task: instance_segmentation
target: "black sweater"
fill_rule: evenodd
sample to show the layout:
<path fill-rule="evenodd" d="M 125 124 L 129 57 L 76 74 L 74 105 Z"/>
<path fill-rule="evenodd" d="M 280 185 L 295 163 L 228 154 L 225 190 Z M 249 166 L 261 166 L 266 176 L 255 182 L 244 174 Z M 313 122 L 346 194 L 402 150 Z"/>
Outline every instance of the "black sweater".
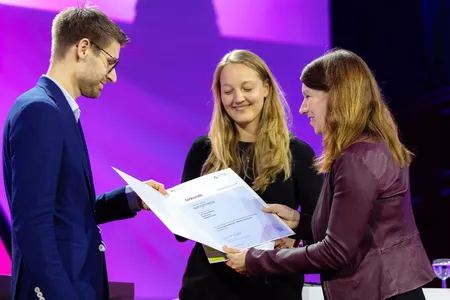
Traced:
<path fill-rule="evenodd" d="M 201 244 L 197 243 L 191 253 L 183 279 L 183 284 L 179 296 L 181 300 L 205 300 L 224 299 L 228 300 L 269 299 L 297 300 L 302 299 L 301 295 L 303 284 L 303 275 L 299 275 L 286 277 L 251 279 L 234 271 L 223 263 L 209 264 Z M 301 206 L 302 214 L 311 215 L 313 214 L 322 185 L 322 176 L 317 174 L 312 165 L 315 154 L 309 145 L 293 137 L 290 143 L 290 149 L 292 156 L 292 174 L 288 180 L 284 180 L 284 174 L 280 174 L 275 182 L 269 185 L 263 193 L 258 193 L 267 204 L 280 203 L 295 209 Z M 195 140 L 187 156 L 182 177 L 182 182 L 188 181 L 200 176 L 202 166 L 206 160 L 211 150 L 210 140 L 206 135 Z M 242 151 L 251 144 L 240 142 L 239 146 Z M 242 176 L 248 185 L 252 185 L 251 179 Z M 186 241 L 181 237 L 177 236 L 177 241 Z"/>

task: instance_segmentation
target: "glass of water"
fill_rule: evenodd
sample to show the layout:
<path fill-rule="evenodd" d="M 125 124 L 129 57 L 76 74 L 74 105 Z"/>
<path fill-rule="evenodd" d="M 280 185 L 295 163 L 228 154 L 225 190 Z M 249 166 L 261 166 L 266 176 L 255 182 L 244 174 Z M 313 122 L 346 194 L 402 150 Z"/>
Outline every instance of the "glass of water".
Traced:
<path fill-rule="evenodd" d="M 446 279 L 450 277 L 450 269 L 449 271 L 450 263 L 450 259 L 437 259 L 433 260 L 432 265 L 434 271 L 437 277 L 442 280 L 442 288 L 446 288 Z"/>

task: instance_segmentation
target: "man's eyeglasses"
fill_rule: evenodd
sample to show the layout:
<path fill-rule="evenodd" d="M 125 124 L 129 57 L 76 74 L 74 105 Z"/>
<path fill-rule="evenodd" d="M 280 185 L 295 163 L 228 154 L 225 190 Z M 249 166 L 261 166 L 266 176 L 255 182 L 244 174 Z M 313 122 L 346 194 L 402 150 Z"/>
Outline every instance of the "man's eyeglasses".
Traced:
<path fill-rule="evenodd" d="M 110 67 L 111 65 L 110 71 L 109 69 L 108 74 L 116 67 L 119 62 L 119 60 L 111 55 L 106 51 L 102 48 L 96 44 L 92 42 L 90 43 L 99 49 L 103 52 L 108 56 L 107 58 L 107 62 Z"/>

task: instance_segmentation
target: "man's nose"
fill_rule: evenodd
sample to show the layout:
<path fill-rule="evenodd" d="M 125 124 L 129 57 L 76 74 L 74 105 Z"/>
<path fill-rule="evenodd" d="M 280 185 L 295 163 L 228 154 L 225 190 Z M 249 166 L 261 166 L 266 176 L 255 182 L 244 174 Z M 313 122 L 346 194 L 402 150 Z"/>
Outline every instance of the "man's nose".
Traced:
<path fill-rule="evenodd" d="M 107 78 L 110 82 L 114 83 L 117 82 L 117 76 L 116 71 L 117 70 L 113 69 L 107 74 Z"/>

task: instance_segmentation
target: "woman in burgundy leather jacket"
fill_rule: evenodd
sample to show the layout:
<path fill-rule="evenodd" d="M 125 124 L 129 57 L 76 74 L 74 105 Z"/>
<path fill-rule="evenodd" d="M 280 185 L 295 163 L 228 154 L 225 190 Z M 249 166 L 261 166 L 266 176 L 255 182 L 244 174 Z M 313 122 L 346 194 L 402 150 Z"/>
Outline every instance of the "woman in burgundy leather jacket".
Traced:
<path fill-rule="evenodd" d="M 322 135 L 324 150 L 314 167 L 326 177 L 313 217 L 278 204 L 269 205 L 264 211 L 278 214 L 291 228 L 296 229 L 297 237 L 304 240 L 314 240 L 313 244 L 301 248 L 266 251 L 251 249 L 233 249 L 225 247 L 229 260 L 227 264 L 234 269 L 251 277 L 268 276 L 278 276 L 299 273 L 320 273 L 325 299 L 333 300 L 425 299 L 421 287 L 435 278 L 429 260 L 421 242 L 413 215 L 410 194 L 409 166 L 412 154 L 400 143 L 396 126 L 373 75 L 364 61 L 354 53 L 344 50 L 334 50 L 313 61 L 304 68 L 301 78 L 304 99 L 300 109 L 301 114 L 307 115 L 316 134 Z"/>

